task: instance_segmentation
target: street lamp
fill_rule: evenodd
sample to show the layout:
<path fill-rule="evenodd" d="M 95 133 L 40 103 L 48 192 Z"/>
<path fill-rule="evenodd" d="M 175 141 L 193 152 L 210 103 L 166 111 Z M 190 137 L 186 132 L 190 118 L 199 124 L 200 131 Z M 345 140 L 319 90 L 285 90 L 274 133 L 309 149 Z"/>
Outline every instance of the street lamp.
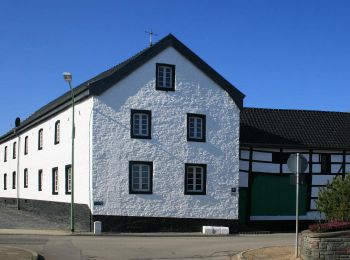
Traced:
<path fill-rule="evenodd" d="M 71 145 L 72 149 L 71 158 L 71 193 L 70 222 L 71 232 L 74 232 L 74 145 L 75 133 L 74 114 L 74 108 L 75 104 L 74 95 L 74 91 L 71 84 L 72 78 L 72 74 L 68 72 L 64 72 L 63 75 L 64 79 L 69 85 L 71 93 L 72 113 L 72 130 Z"/>

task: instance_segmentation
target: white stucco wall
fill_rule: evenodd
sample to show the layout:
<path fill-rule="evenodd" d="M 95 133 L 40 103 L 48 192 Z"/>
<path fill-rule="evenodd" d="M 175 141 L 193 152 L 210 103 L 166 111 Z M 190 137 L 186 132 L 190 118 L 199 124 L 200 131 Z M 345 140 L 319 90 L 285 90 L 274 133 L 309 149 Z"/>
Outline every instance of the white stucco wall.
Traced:
<path fill-rule="evenodd" d="M 227 219 L 238 219 L 238 194 L 232 196 L 231 191 L 232 186 L 238 188 L 239 155 L 239 109 L 227 93 L 174 49 L 169 47 L 111 88 L 100 96 L 94 97 L 93 114 L 93 152 L 92 156 L 93 200 L 103 202 L 102 206 L 93 206 L 93 214 L 102 215 L 165 217 Z M 153 161 L 153 194 L 149 195 L 129 194 L 129 164 L 130 160 Z M 207 164 L 207 190 L 206 195 L 184 195 L 184 185 L 185 163 L 202 163 Z M 152 111 L 152 140 L 130 139 L 130 109 L 143 109 Z M 206 115 L 207 125 L 206 143 L 188 142 L 186 136 L 186 113 L 198 113 Z M 167 92 L 155 90 L 155 71 L 157 62 L 176 65 L 176 90 Z"/>
<path fill-rule="evenodd" d="M 19 197 L 25 199 L 44 200 L 62 202 L 70 202 L 71 196 L 65 194 L 65 166 L 71 164 L 71 109 L 69 108 L 48 119 L 25 132 L 20 134 L 20 149 L 19 154 L 17 149 L 17 158 L 12 159 L 12 144 L 16 140 L 18 145 L 18 138 L 0 144 L 0 197 L 17 197 L 17 189 L 19 189 Z M 89 204 L 89 197 L 90 184 L 89 179 L 90 159 L 90 122 L 92 107 L 92 98 L 76 104 L 75 115 L 76 134 L 75 143 L 75 203 Z M 52 195 L 52 168 L 58 167 L 59 181 L 59 190 L 58 195 Z M 12 172 L 17 170 L 17 160 L 19 157 L 19 186 L 12 190 Z M 54 142 L 54 129 L 56 120 L 60 120 L 60 143 L 55 145 Z M 38 130 L 43 128 L 43 146 L 42 150 L 38 150 Z M 43 180 L 42 191 L 38 191 L 38 170 L 43 169 Z M 28 188 L 24 188 L 24 169 L 28 168 Z M 28 135 L 28 154 L 24 155 L 24 137 Z M 8 145 L 8 160 L 4 163 L 4 147 Z M 3 176 L 7 172 L 7 190 L 4 190 Z"/>

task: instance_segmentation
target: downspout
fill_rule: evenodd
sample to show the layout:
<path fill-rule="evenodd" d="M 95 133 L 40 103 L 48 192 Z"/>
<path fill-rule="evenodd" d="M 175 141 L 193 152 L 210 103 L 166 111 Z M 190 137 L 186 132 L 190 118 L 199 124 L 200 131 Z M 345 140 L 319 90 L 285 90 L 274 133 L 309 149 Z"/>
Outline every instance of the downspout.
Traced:
<path fill-rule="evenodd" d="M 92 125 L 91 124 L 93 114 L 94 104 L 94 98 L 92 98 L 92 108 L 89 117 L 89 199 L 90 217 L 90 232 L 92 231 L 93 221 L 93 216 L 92 218 L 93 213 L 93 209 L 92 196 L 92 175 L 91 177 L 92 171 L 92 161 L 91 157 L 92 155 L 91 148 L 92 150 L 91 143 L 91 137 L 92 139 L 91 132 L 92 131 L 91 129 Z"/>
<path fill-rule="evenodd" d="M 20 161 L 20 141 L 21 139 L 19 135 L 17 137 L 17 131 L 16 133 L 17 126 L 16 126 L 14 131 L 15 137 L 19 138 L 18 139 L 18 143 L 17 156 L 17 168 L 16 179 L 17 195 L 17 209 L 20 210 L 20 205 L 19 194 L 19 190 L 20 186 L 19 183 L 19 177 Z"/>

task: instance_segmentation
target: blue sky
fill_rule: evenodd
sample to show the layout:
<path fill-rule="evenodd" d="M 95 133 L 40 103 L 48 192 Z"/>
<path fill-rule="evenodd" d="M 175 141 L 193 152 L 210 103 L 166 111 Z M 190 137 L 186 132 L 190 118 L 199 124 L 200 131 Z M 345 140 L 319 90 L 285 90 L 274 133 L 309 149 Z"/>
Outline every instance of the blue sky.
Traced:
<path fill-rule="evenodd" d="M 74 79 L 73 84 L 77 85 L 134 54 L 148 45 L 148 38 L 144 31 L 152 28 L 158 35 L 154 40 L 158 40 L 170 33 L 173 34 L 246 95 L 245 105 L 257 107 L 343 111 L 350 111 L 350 0 L 234 0 L 222 1 L 194 0 L 160 1 L 156 0 L 104 1 L 93 0 L 77 1 L 54 1 L 34 0 L 30 1 L 4 0 L 0 2 L 0 52 L 1 98 L 0 135 L 14 126 L 14 119 L 18 116 L 24 119 L 36 110 L 66 91 L 67 87 L 62 78 L 62 71 L 69 71 L 73 73 Z"/>

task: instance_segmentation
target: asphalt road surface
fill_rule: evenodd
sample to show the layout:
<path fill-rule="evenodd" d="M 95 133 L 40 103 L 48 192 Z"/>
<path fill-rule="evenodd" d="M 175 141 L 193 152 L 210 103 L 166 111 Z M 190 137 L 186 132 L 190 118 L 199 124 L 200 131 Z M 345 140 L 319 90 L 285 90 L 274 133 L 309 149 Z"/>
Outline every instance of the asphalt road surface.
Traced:
<path fill-rule="evenodd" d="M 198 259 L 221 260 L 234 259 L 233 256 L 237 253 L 244 250 L 261 247 L 277 245 L 292 245 L 294 240 L 294 234 L 270 234 L 266 235 L 246 235 L 222 237 L 209 237 L 191 236 L 181 237 L 159 236 L 57 236 L 11 235 L 0 235 L 0 245 L 10 245 L 33 250 L 37 252 L 46 260 L 52 260 L 61 259 L 67 260 L 84 259 L 88 260 L 103 259 L 101 260 L 114 259 L 121 260 L 128 259 L 132 260 L 171 259 Z"/>

